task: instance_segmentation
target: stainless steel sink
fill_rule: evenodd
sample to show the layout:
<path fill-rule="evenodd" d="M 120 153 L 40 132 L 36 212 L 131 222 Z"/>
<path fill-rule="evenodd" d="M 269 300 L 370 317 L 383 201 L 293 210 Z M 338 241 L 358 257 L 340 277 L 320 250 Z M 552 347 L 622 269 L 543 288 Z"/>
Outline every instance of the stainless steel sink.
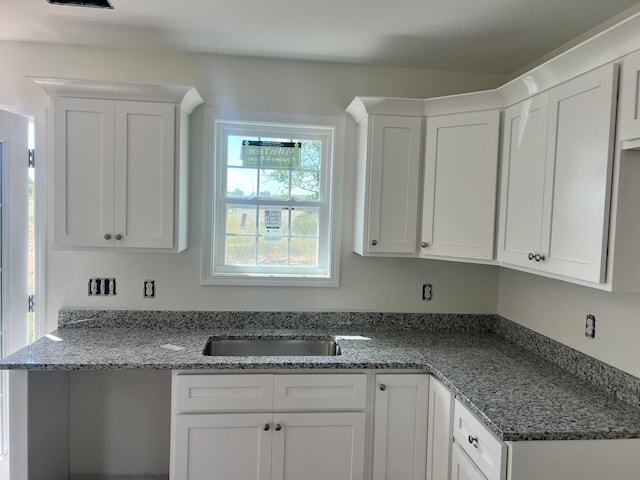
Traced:
<path fill-rule="evenodd" d="M 339 346 L 333 337 L 329 338 L 302 339 L 296 338 L 246 338 L 234 339 L 214 337 L 209 337 L 202 354 L 210 356 L 333 356 L 342 354 Z"/>

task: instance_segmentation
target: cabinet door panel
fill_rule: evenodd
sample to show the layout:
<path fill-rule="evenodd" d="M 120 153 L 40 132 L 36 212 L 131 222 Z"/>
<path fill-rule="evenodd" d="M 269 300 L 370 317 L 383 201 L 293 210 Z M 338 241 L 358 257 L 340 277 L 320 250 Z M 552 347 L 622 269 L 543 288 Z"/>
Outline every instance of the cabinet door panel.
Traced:
<path fill-rule="evenodd" d="M 457 444 L 454 444 L 452 454 L 452 469 L 451 480 L 486 480 L 485 476 L 484 476 L 475 464 L 471 461 Z"/>
<path fill-rule="evenodd" d="M 452 440 L 453 436 L 452 431 L 453 397 L 452 393 L 437 380 L 431 376 L 429 383 L 429 405 L 427 453 L 427 480 L 449 480 L 450 476 Z"/>
<path fill-rule="evenodd" d="M 364 474 L 365 412 L 353 412 L 351 413 L 316 413 L 274 414 L 274 428 L 280 425 L 282 429 L 273 431 L 272 480 L 302 479 L 307 480 L 363 480 Z"/>
<path fill-rule="evenodd" d="M 112 246 L 114 214 L 113 203 L 114 157 L 113 137 L 114 133 L 114 105 L 113 101 L 57 97 L 53 99 L 53 135 L 54 155 L 52 172 L 54 181 L 54 242 L 56 246 L 63 247 L 81 246 L 92 247 Z M 106 234 L 110 234 L 111 240 L 104 239 Z"/>
<path fill-rule="evenodd" d="M 172 467 L 171 480 L 209 480 L 213 478 L 228 480 L 270 480 L 270 472 L 272 433 L 270 429 L 264 431 L 264 424 L 271 424 L 271 414 L 218 414 L 176 415 L 174 422 Z"/>
<path fill-rule="evenodd" d="M 548 116 L 548 93 L 543 93 L 505 110 L 505 124 L 503 144 L 503 155 L 500 220 L 500 226 L 498 240 L 498 259 L 503 262 L 533 268 L 537 267 L 528 258 L 528 253 L 538 253 L 540 249 L 544 187 Z"/>
<path fill-rule="evenodd" d="M 171 248 L 174 243 L 174 189 L 175 127 L 175 105 L 162 103 L 138 102 L 116 102 L 115 159 L 116 168 L 115 189 L 115 233 L 122 235 L 122 240 L 114 242 L 116 246 L 130 247 Z"/>
<path fill-rule="evenodd" d="M 498 147 L 500 111 L 486 111 L 431 117 L 427 119 L 426 157 L 424 177 L 422 242 L 427 243 L 426 247 L 421 248 L 421 254 L 490 260 L 494 258 L 494 240 Z"/>
<path fill-rule="evenodd" d="M 426 470 L 428 398 L 428 375 L 412 375 L 376 375 L 375 417 L 373 475 L 373 480 L 420 480 L 425 478 Z"/>
<path fill-rule="evenodd" d="M 624 58 L 624 62 L 622 67 L 621 90 L 620 106 L 621 114 L 620 116 L 621 140 L 636 140 L 640 139 L 640 51 L 638 51 Z"/>
<path fill-rule="evenodd" d="M 546 258 L 539 267 L 548 272 L 599 283 L 604 281 L 608 227 L 609 205 L 617 83 L 617 65 L 607 65 L 551 90 L 547 158 L 551 168 L 547 168 L 545 183 L 546 187 L 543 214 L 542 251 Z"/>
<path fill-rule="evenodd" d="M 417 236 L 420 163 L 420 148 L 422 128 L 422 119 L 415 117 L 398 117 L 375 115 L 371 123 L 371 163 L 369 187 L 369 211 L 368 252 L 373 253 L 383 253 L 417 255 Z"/>

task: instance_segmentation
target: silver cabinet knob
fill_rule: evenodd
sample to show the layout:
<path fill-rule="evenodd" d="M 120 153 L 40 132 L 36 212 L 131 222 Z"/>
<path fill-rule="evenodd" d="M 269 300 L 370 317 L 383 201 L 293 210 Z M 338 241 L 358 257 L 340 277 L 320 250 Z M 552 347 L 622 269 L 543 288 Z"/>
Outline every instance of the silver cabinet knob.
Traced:
<path fill-rule="evenodd" d="M 536 262 L 544 261 L 545 260 L 545 256 L 544 255 L 536 254 L 535 257 L 534 256 Z"/>
<path fill-rule="evenodd" d="M 274 428 L 275 428 L 276 431 L 280 431 L 282 428 L 281 424 L 277 423 L 279 424 L 276 424 Z"/>
<path fill-rule="evenodd" d="M 381 391 L 385 391 L 387 388 L 388 387 L 384 384 L 380 384 L 379 387 L 379 388 Z"/>
<path fill-rule="evenodd" d="M 106 240 L 110 240 L 111 239 L 111 235 L 108 233 L 104 235 L 104 239 Z"/>
<path fill-rule="evenodd" d="M 375 240 L 375 239 L 371 241 L 371 245 L 375 246 L 378 243 L 377 240 Z"/>
<path fill-rule="evenodd" d="M 533 261 L 535 257 L 534 253 L 531 253 L 531 251 L 528 255 L 528 259 L 531 261 Z"/>
<path fill-rule="evenodd" d="M 115 237 L 116 240 L 120 240 L 122 239 L 122 235 L 120 234 L 116 234 Z"/>
<path fill-rule="evenodd" d="M 270 430 L 270 425 L 269 423 L 265 423 L 264 427 L 263 425 L 263 430 L 268 431 Z"/>
<path fill-rule="evenodd" d="M 419 245 L 423 248 L 427 248 L 429 246 L 428 242 L 423 242 Z"/>

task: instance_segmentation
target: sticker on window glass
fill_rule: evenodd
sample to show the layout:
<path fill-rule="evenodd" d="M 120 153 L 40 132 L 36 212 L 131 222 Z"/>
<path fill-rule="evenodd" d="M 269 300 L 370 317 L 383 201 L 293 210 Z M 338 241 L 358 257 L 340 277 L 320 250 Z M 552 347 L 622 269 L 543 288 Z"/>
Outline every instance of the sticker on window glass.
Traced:
<path fill-rule="evenodd" d="M 279 244 L 282 240 L 282 233 L 281 229 L 282 221 L 282 210 L 264 210 L 264 239 L 265 244 Z"/>
<path fill-rule="evenodd" d="M 241 153 L 242 163 L 243 167 L 256 167 L 277 169 L 280 168 L 301 168 L 301 142 L 289 142 L 259 141 L 243 140 Z"/>

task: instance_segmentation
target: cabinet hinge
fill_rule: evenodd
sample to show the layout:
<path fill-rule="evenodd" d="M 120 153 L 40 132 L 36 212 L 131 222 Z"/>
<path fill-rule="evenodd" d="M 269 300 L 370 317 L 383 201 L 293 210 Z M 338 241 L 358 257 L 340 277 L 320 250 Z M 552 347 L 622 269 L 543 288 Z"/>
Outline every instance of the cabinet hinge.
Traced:
<path fill-rule="evenodd" d="M 35 300 L 35 296 L 32 294 L 28 296 L 28 311 L 29 313 L 34 312 Z"/>
<path fill-rule="evenodd" d="M 29 149 L 28 152 L 28 167 L 31 168 L 35 168 L 35 150 L 33 149 Z"/>

